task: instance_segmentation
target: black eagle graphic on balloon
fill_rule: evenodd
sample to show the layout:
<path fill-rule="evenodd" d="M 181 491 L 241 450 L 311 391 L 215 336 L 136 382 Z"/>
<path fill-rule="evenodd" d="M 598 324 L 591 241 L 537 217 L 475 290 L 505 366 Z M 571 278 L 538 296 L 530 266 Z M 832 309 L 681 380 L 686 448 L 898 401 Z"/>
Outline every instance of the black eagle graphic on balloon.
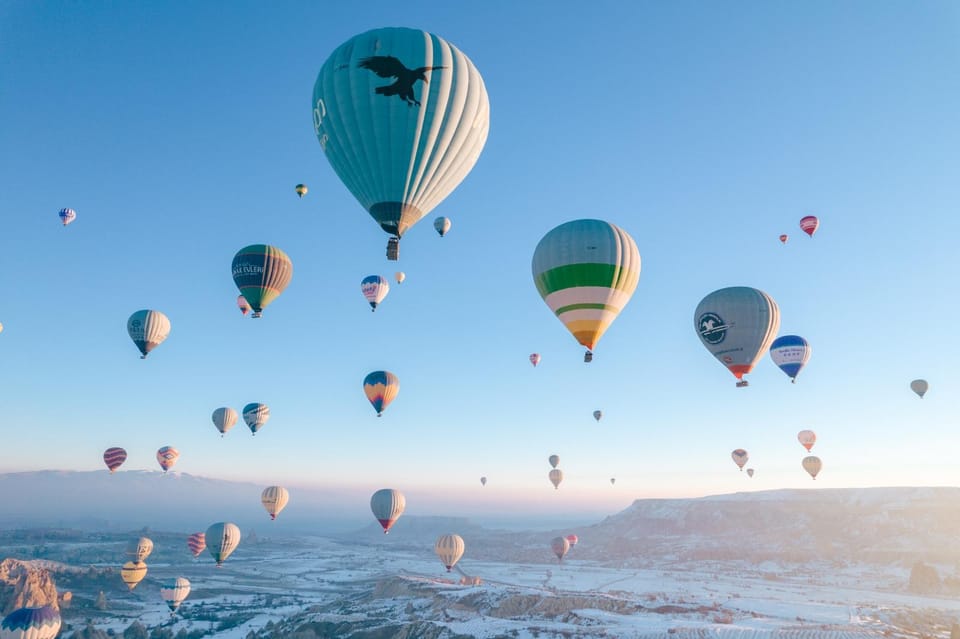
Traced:
<path fill-rule="evenodd" d="M 370 56 L 362 59 L 359 63 L 358 67 L 370 70 L 380 77 L 387 78 L 391 77 L 396 79 L 393 84 L 377 87 L 374 92 L 381 95 L 388 96 L 396 95 L 410 106 L 422 104 L 414 97 L 414 83 L 419 80 L 427 83 L 426 71 L 447 68 L 442 66 L 426 66 L 413 69 L 407 69 L 400 60 L 393 56 Z"/>

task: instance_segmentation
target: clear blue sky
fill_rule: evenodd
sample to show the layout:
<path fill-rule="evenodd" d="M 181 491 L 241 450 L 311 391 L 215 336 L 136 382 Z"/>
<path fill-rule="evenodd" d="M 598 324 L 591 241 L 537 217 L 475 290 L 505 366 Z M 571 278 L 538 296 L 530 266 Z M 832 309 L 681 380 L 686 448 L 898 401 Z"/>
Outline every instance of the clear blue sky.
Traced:
<path fill-rule="evenodd" d="M 388 485 L 461 513 L 537 506 L 547 511 L 614 510 L 637 498 L 785 487 L 960 483 L 960 395 L 956 243 L 960 233 L 960 7 L 954 2 L 414 2 L 4 3 L 0 11 L 0 273 L 0 396 L 4 418 L 0 471 L 102 468 L 101 451 L 116 444 L 131 453 L 125 468 L 156 468 L 155 449 L 172 444 L 183 453 L 176 470 L 208 476 L 369 492 Z M 383 254 L 386 236 L 338 181 L 312 132 L 311 94 L 316 75 L 333 48 L 357 33 L 381 26 L 409 26 L 434 32 L 466 52 L 483 75 L 491 101 L 491 135 L 475 169 L 443 204 L 405 236 L 400 264 L 408 277 L 372 315 L 358 288 L 362 276 L 398 270 Z M 531 280 L 530 259 L 538 240 L 558 223 L 582 217 L 605 218 L 633 234 L 644 262 L 637 292 L 585 366 L 581 348 L 541 301 Z M 707 292 L 735 284 L 770 292 L 782 310 L 782 333 L 800 333 L 813 345 L 813 358 L 795 386 L 766 358 L 743 390 L 700 343 L 693 329 L 693 309 Z M 259 321 L 239 316 L 229 267 L 234 252 L 251 243 L 276 244 L 294 260 L 294 281 Z M 173 322 L 170 338 L 143 362 L 125 332 L 126 317 L 142 307 L 163 310 Z M 213 408 L 267 402 L 273 417 L 255 438 L 241 424 L 221 440 L 209 419 Z M 384 368 L 400 376 L 401 395 L 379 420 L 360 390 L 366 372 Z M 802 471 L 796 431 L 813 428 L 825 469 L 815 485 Z M 555 492 L 546 478 L 549 454 L 559 453 L 567 481 Z M 737 472 L 728 452 L 748 448 L 756 479 Z M 822 219 L 814 240 L 802 235 L 796 223 L 810 212 Z M 449 215 L 454 228 L 441 240 L 430 226 L 434 215 Z M 932 390 L 920 401 L 907 386 L 916 377 L 928 378 Z M 62 229 L 56 212 L 66 206 L 78 211 L 77 222 Z M 292 190 L 300 181 L 311 187 L 303 201 Z M 536 370 L 526 360 L 534 350 L 544 358 Z"/>

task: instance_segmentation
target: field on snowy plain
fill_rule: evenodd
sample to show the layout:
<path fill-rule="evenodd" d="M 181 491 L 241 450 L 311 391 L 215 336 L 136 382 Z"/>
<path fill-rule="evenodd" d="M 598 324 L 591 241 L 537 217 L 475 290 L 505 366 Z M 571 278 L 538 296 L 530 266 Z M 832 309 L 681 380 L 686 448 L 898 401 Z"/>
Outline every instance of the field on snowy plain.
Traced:
<path fill-rule="evenodd" d="M 789 637 L 797 639 L 869 637 L 949 637 L 951 625 L 960 619 L 960 601 L 942 596 L 920 596 L 907 591 L 910 568 L 895 564 L 866 564 L 813 561 L 802 563 L 645 559 L 641 568 L 578 558 L 582 543 L 560 563 L 546 552 L 535 561 L 509 562 L 470 558 L 470 546 L 454 573 L 447 573 L 430 546 L 363 534 L 359 540 L 303 537 L 252 540 L 217 569 L 208 555 L 169 561 L 169 551 L 151 558 L 147 580 L 128 593 L 114 568 L 97 566 L 98 577 L 56 570 L 57 586 L 73 590 L 73 604 L 63 612 L 70 629 L 62 637 L 89 624 L 120 635 L 135 620 L 147 627 L 228 639 L 338 637 L 520 637 L 645 637 Z M 161 582 L 179 575 L 190 579 L 194 590 L 175 616 L 170 614 L 158 593 Z M 78 553 L 116 543 L 104 540 L 97 543 L 46 542 L 47 555 Z M 97 610 L 93 604 L 101 589 L 106 593 L 106 610 Z M 154 534 L 156 545 L 163 548 L 165 536 Z"/>

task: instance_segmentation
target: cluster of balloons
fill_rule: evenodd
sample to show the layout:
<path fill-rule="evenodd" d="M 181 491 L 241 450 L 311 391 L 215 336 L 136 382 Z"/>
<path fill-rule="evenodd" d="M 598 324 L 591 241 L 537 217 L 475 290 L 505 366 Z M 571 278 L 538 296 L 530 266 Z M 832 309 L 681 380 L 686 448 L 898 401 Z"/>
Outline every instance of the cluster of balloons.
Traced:
<path fill-rule="evenodd" d="M 812 238 L 819 226 L 819 219 L 815 216 L 809 215 L 801 218 L 799 225 L 802 231 Z M 785 244 L 788 240 L 788 234 L 781 234 L 779 237 L 781 243 Z"/>
<path fill-rule="evenodd" d="M 560 484 L 563 480 L 563 472 L 557 467 L 559 463 L 559 456 L 555 454 L 549 456 L 548 461 L 552 468 L 548 473 L 548 477 L 555 489 L 558 489 Z"/>
<path fill-rule="evenodd" d="M 252 435 L 255 435 L 270 418 L 270 408 L 266 404 L 254 402 L 245 405 L 242 411 L 242 416 Z M 229 407 L 219 407 L 213 411 L 211 418 L 215 427 L 222 436 L 232 429 L 239 419 L 237 411 Z"/>
<path fill-rule="evenodd" d="M 110 473 L 112 474 L 127 460 L 127 452 L 124 448 L 118 447 L 110 447 L 103 452 L 103 460 Z M 180 455 L 178 450 L 169 446 L 163 446 L 156 453 L 156 459 L 164 473 L 174 466 Z"/>

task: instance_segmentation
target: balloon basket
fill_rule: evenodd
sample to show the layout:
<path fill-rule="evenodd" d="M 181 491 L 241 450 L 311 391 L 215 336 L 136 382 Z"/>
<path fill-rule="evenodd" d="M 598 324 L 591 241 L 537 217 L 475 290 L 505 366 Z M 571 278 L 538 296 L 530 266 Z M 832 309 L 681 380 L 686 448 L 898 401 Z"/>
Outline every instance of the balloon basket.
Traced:
<path fill-rule="evenodd" d="M 400 237 L 391 237 L 388 241 L 386 252 L 386 256 L 388 260 L 393 261 L 397 261 L 399 258 L 399 245 Z"/>
<path fill-rule="evenodd" d="M 749 382 L 745 380 L 741 380 L 736 383 L 736 387 L 739 388 L 749 387 Z"/>

